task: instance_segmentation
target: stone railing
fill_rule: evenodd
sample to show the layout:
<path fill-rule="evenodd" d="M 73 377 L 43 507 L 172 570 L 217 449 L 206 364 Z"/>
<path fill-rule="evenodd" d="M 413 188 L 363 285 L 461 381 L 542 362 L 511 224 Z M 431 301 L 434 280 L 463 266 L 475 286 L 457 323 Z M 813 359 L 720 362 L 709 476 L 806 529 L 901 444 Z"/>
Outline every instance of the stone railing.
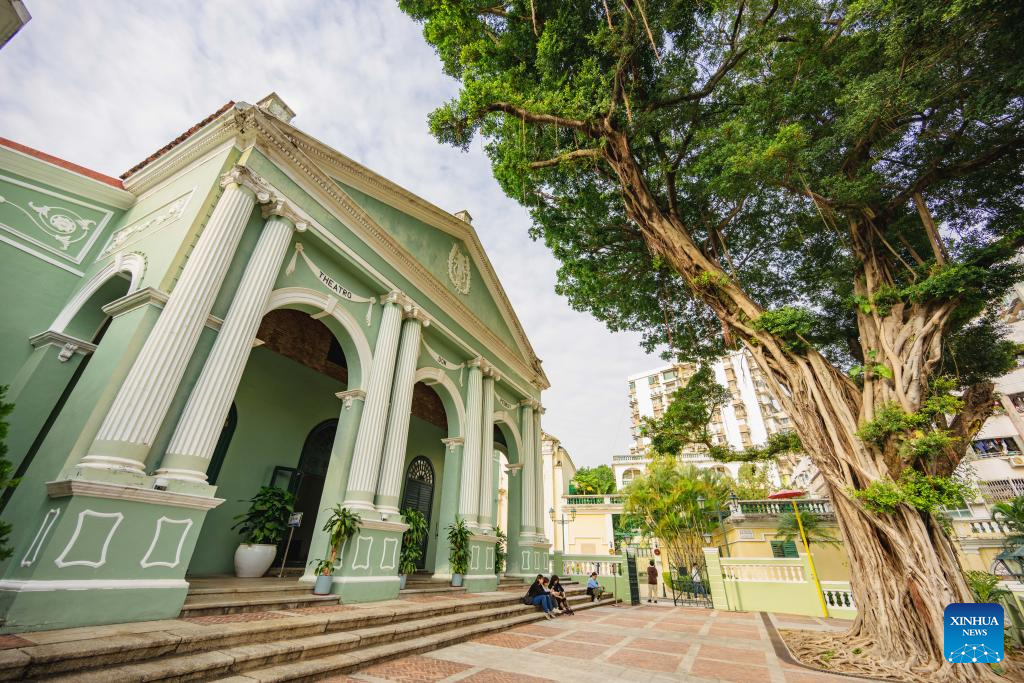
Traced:
<path fill-rule="evenodd" d="M 723 576 L 726 581 L 747 582 L 804 583 L 806 580 L 804 570 L 804 562 L 800 559 L 773 559 L 769 560 L 739 559 L 721 559 L 721 565 Z"/>
<path fill-rule="evenodd" d="M 853 594 L 848 582 L 833 582 L 821 581 L 822 594 L 826 604 L 830 611 L 835 610 L 855 610 L 857 609 Z"/>
<path fill-rule="evenodd" d="M 968 527 L 970 535 L 1006 535 L 1010 533 L 1010 528 L 1006 525 L 993 520 L 976 520 L 969 522 Z"/>
<path fill-rule="evenodd" d="M 595 571 L 600 576 L 619 576 L 623 574 L 624 559 L 620 556 L 563 555 L 561 559 L 560 576 L 583 577 L 588 576 Z"/>
<path fill-rule="evenodd" d="M 824 517 L 834 517 L 834 510 L 829 499 L 822 498 L 820 499 L 800 499 L 795 501 L 783 500 L 747 500 L 733 501 L 729 502 L 730 517 L 738 518 L 749 517 L 770 517 L 792 512 L 792 502 L 794 502 L 801 513 L 811 513 Z"/>
<path fill-rule="evenodd" d="M 593 505 L 616 506 L 622 506 L 625 497 L 621 494 L 587 495 L 574 495 L 563 495 L 563 506 L 569 506 L 576 507 Z"/>
<path fill-rule="evenodd" d="M 613 462 L 642 462 L 647 461 L 651 459 L 644 455 L 613 455 Z"/>

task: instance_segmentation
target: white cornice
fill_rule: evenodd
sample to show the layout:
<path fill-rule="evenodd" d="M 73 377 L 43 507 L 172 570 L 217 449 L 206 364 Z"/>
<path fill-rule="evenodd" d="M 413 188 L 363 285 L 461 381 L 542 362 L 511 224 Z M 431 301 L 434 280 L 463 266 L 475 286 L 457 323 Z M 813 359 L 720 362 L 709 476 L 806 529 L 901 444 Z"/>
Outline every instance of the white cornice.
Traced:
<path fill-rule="evenodd" d="M 142 306 L 153 305 L 162 308 L 166 305 L 169 296 L 166 292 L 150 287 L 146 287 L 115 300 L 103 306 L 101 310 L 110 317 L 116 317 Z M 205 325 L 214 330 L 219 330 L 224 320 L 210 314 L 207 318 Z"/>
<path fill-rule="evenodd" d="M 59 187 L 63 190 L 121 209 L 126 209 L 133 205 L 136 199 L 131 193 L 67 168 L 61 167 L 41 159 L 7 147 L 0 147 L 0 166 L 20 175 L 45 184 Z"/>
<path fill-rule="evenodd" d="M 214 508 L 223 503 L 224 499 L 192 495 L 175 492 L 82 480 L 47 481 L 46 486 L 49 497 L 54 498 L 73 496 L 81 496 L 120 500 L 207 510 Z"/>

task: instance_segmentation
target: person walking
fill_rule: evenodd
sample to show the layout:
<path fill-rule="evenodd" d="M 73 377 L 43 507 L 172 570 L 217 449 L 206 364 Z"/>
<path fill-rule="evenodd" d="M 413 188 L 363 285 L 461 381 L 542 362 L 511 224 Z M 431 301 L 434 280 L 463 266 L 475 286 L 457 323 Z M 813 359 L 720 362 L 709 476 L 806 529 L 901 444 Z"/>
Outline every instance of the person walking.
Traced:
<path fill-rule="evenodd" d="M 659 572 L 655 565 L 655 560 L 651 559 L 647 568 L 648 603 L 652 602 L 656 604 L 658 602 L 657 598 L 658 576 Z"/>

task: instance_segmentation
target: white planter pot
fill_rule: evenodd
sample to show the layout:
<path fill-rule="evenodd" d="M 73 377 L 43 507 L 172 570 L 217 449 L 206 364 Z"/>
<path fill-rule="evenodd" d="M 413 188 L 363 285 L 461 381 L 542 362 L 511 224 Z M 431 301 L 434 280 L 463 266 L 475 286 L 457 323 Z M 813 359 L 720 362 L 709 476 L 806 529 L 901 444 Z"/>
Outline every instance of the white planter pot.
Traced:
<path fill-rule="evenodd" d="M 269 544 L 247 544 L 243 543 L 238 546 L 234 555 L 234 563 L 236 576 L 242 578 L 249 578 L 262 577 L 272 564 L 276 554 L 277 546 Z"/>

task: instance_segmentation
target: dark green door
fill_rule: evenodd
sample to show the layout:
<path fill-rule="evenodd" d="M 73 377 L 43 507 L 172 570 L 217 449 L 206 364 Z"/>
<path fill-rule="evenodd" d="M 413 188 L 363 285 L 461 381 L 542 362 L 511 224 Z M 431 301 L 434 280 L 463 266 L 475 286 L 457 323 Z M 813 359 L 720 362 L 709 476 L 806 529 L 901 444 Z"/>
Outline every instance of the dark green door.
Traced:
<path fill-rule="evenodd" d="M 401 510 L 412 509 L 421 513 L 427 519 L 427 526 L 429 530 L 434 486 L 434 469 L 428 458 L 422 456 L 418 456 L 412 460 L 407 470 L 404 494 L 402 500 Z M 418 569 L 425 569 L 427 545 L 429 534 L 425 534 L 421 544 L 421 554 L 417 564 Z"/>

